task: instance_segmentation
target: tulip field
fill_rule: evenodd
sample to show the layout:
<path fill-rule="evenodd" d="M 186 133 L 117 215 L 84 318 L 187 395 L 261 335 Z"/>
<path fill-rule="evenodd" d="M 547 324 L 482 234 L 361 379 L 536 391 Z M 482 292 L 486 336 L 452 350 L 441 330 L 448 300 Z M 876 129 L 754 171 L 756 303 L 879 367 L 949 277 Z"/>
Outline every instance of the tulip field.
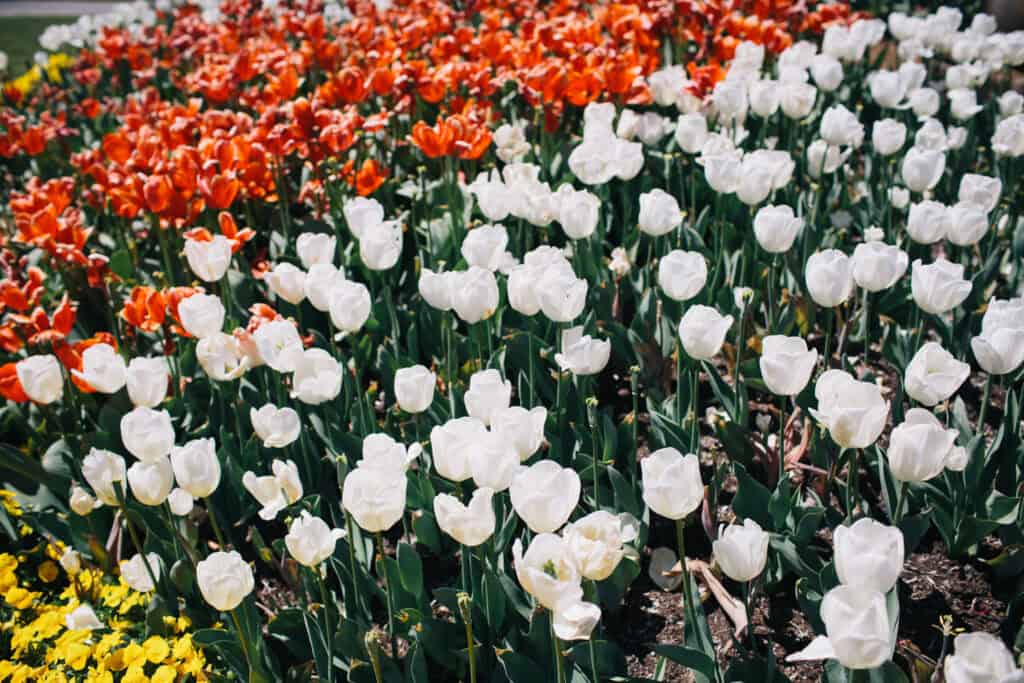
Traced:
<path fill-rule="evenodd" d="M 33 65 L 0 62 L 0 682 L 140 681 L 574 683 L 635 682 L 1024 683 L 1024 43 L 1024 31 L 1008 31 L 974 3 L 920 6 L 785 0 L 156 0 L 48 27 Z"/>

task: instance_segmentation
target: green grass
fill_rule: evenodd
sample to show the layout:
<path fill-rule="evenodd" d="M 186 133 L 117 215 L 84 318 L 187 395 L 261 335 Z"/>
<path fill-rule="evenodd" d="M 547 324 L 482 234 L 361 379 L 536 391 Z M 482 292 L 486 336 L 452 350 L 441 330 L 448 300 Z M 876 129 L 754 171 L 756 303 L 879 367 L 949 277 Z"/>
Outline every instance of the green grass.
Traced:
<path fill-rule="evenodd" d="M 77 16 L 54 16 L 52 17 L 0 17 L 0 49 L 7 53 L 9 58 L 8 69 L 8 78 L 14 78 L 25 72 L 32 64 L 34 53 L 39 50 L 38 37 L 48 25 L 70 23 L 77 20 Z"/>

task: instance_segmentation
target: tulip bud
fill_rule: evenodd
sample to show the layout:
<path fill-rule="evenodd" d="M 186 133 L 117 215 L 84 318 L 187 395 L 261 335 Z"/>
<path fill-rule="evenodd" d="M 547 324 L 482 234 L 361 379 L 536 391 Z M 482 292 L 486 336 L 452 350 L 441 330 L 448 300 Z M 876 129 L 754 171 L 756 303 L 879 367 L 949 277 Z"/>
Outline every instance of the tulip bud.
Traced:
<path fill-rule="evenodd" d="M 736 192 L 742 179 L 742 160 L 738 152 L 729 152 L 707 156 L 703 149 L 700 160 L 704 166 L 705 179 L 714 191 L 720 194 L 730 194 Z"/>
<path fill-rule="evenodd" d="M 296 249 L 303 267 L 308 270 L 312 269 L 314 265 L 332 265 L 336 248 L 336 237 L 323 233 L 303 233 L 298 236 L 296 243 Z"/>
<path fill-rule="evenodd" d="M 913 399 L 926 406 L 932 406 L 948 399 L 955 393 L 970 374 L 970 366 L 956 359 L 937 342 L 926 342 L 915 354 L 908 365 L 904 379 L 905 391 Z"/>
<path fill-rule="evenodd" d="M 420 364 L 406 368 L 401 368 L 395 373 L 394 386 L 394 391 L 397 403 L 402 410 L 414 414 L 426 411 L 433 401 L 437 377 L 437 375 Z"/>
<path fill-rule="evenodd" d="M 206 498 L 214 492 L 219 484 L 221 475 L 221 466 L 216 451 L 216 445 L 212 438 L 191 440 L 184 445 L 173 449 L 170 456 L 175 478 L 180 488 L 186 491 L 195 498 Z"/>
<path fill-rule="evenodd" d="M 969 173 L 962 176 L 959 187 L 958 198 L 960 202 L 972 204 L 980 208 L 987 214 L 994 210 L 1000 199 L 1002 188 L 1002 182 L 999 178 Z"/>
<path fill-rule="evenodd" d="M 77 485 L 73 485 L 69 495 L 69 504 L 72 510 L 80 516 L 86 516 L 91 513 L 94 509 L 102 505 L 102 503 L 89 494 L 86 490 Z"/>
<path fill-rule="evenodd" d="M 491 417 L 494 412 L 508 408 L 511 398 L 512 385 L 510 381 L 502 379 L 500 374 L 495 368 L 476 372 L 471 376 L 469 390 L 463 395 L 468 415 L 480 419 L 484 424 L 489 426 L 491 422 Z"/>
<path fill-rule="evenodd" d="M 920 259 L 915 260 L 912 266 L 912 294 L 917 305 L 926 312 L 938 315 L 944 314 L 960 305 L 971 293 L 973 283 L 963 277 L 964 267 L 959 264 L 954 264 L 941 257 L 931 264 L 925 266 Z"/>
<path fill-rule="evenodd" d="M 174 485 L 174 474 L 170 461 L 166 456 L 159 459 L 147 461 L 138 461 L 128 468 L 127 477 L 133 494 L 143 505 L 154 506 L 161 505 L 166 499 Z"/>
<path fill-rule="evenodd" d="M 840 86 L 844 77 L 844 71 L 841 63 L 836 59 L 828 55 L 815 55 L 810 64 L 810 72 L 813 79 L 818 88 L 825 92 L 833 92 Z"/>
<path fill-rule="evenodd" d="M 469 324 L 474 324 L 492 316 L 497 309 L 499 302 L 499 293 L 496 280 L 493 272 L 477 266 L 471 266 L 468 270 L 459 274 L 457 283 L 453 287 L 453 307 L 459 318 Z"/>
<path fill-rule="evenodd" d="M 703 288 L 706 283 L 708 273 L 705 259 L 702 254 L 675 249 L 671 251 L 659 261 L 658 270 L 658 283 L 666 295 L 676 301 L 686 301 L 696 296 Z"/>
<path fill-rule="evenodd" d="M 748 206 L 754 206 L 765 200 L 774 188 L 774 175 L 775 169 L 763 159 L 753 154 L 749 154 L 743 159 L 740 170 L 740 179 L 735 191 L 738 199 Z"/>
<path fill-rule="evenodd" d="M 554 610 L 560 601 L 572 598 L 578 600 L 582 598 L 581 580 L 578 569 L 569 551 L 567 542 L 563 538 L 552 533 L 539 533 L 532 541 L 524 555 L 521 541 L 517 538 L 513 545 L 514 568 L 518 579 L 524 590 L 531 594 L 542 606 Z"/>
<path fill-rule="evenodd" d="M 700 114 L 693 113 L 680 116 L 677 122 L 674 137 L 677 144 L 683 151 L 689 154 L 695 154 L 700 151 L 708 137 L 708 128 L 706 118 Z"/>
<path fill-rule="evenodd" d="M 116 351 L 113 347 L 105 343 L 89 346 L 82 354 L 82 370 L 72 370 L 72 375 L 85 382 L 98 392 L 108 394 L 116 393 L 125 385 L 127 372 L 125 361 Z"/>
<path fill-rule="evenodd" d="M 182 300 L 178 307 L 178 311 L 182 326 L 190 335 L 200 339 L 213 335 L 222 331 L 226 312 L 224 306 L 218 296 L 196 293 Z"/>
<path fill-rule="evenodd" d="M 927 87 L 922 87 L 910 91 L 908 95 L 908 104 L 918 119 L 927 119 L 935 115 L 939 111 L 940 105 L 940 98 L 939 94 L 935 89 Z"/>
<path fill-rule="evenodd" d="M 884 428 L 889 408 L 875 383 L 857 381 L 850 374 L 840 370 L 828 370 L 817 379 L 814 392 L 818 403 L 818 409 L 810 409 L 811 414 L 817 421 L 828 429 L 833 440 L 842 448 L 866 448 L 875 442 Z"/>
<path fill-rule="evenodd" d="M 169 374 L 167 361 L 161 357 L 136 357 L 127 365 L 126 376 L 127 389 L 130 400 L 137 407 L 154 408 L 160 404 L 166 396 L 168 387 Z"/>
<path fill-rule="evenodd" d="M 199 562 L 196 567 L 196 579 L 201 593 L 206 602 L 218 610 L 226 612 L 235 609 L 254 589 L 254 577 L 251 569 L 237 551 L 223 552 L 224 551 L 212 552 L 206 559 Z"/>
<path fill-rule="evenodd" d="M 125 462 L 122 457 L 109 451 L 92 448 L 82 463 L 82 474 L 97 497 L 103 504 L 117 507 L 119 503 L 115 487 L 123 488 L 126 475 Z"/>
<path fill-rule="evenodd" d="M 864 127 L 856 115 L 841 104 L 830 106 L 824 113 L 820 125 L 820 135 L 829 145 L 858 148 L 862 144 L 865 132 Z"/>
<path fill-rule="evenodd" d="M 961 121 L 968 120 L 972 118 L 985 107 L 977 104 L 977 93 L 973 90 L 969 88 L 957 88 L 950 90 L 946 93 L 950 103 L 950 112 L 954 119 Z"/>
<path fill-rule="evenodd" d="M 734 320 L 730 315 L 722 316 L 716 309 L 703 305 L 696 305 L 689 308 L 679 323 L 679 332 L 680 340 L 687 354 L 692 358 L 699 360 L 709 360 L 718 353 Z"/>
<path fill-rule="evenodd" d="M 954 429 L 946 429 L 932 413 L 922 408 L 913 408 L 907 411 L 904 422 L 894 428 L 891 433 L 887 455 L 892 476 L 898 481 L 915 482 L 928 481 L 948 469 L 955 471 L 963 470 L 967 463 L 966 449 L 954 446 L 959 432 Z"/>
<path fill-rule="evenodd" d="M 827 308 L 834 308 L 847 300 L 852 293 L 854 284 L 853 271 L 853 259 L 837 249 L 829 249 L 813 254 L 808 258 L 805 269 L 805 279 L 810 296 L 818 305 Z"/>
<path fill-rule="evenodd" d="M 560 641 L 588 640 L 601 617 L 601 610 L 598 605 L 578 599 L 574 594 L 561 600 L 556 604 L 552 623 L 555 635 Z"/>
<path fill-rule="evenodd" d="M 906 140 L 907 129 L 905 125 L 893 119 L 882 119 L 874 123 L 872 130 L 872 144 L 876 152 L 883 156 L 889 156 L 901 150 Z"/>
<path fill-rule="evenodd" d="M 250 420 L 256 434 L 267 448 L 283 448 L 296 441 L 299 437 L 301 429 L 301 421 L 297 412 L 289 407 L 278 408 L 272 404 L 267 403 L 258 410 L 250 408 Z"/>
<path fill-rule="evenodd" d="M 944 664 L 944 680 L 948 683 L 1020 683 L 1024 678 L 1024 674 L 1017 667 L 1012 653 L 997 636 L 982 632 L 958 634 L 954 640 L 954 653 L 946 658 Z"/>
<path fill-rule="evenodd" d="M 754 233 L 759 245 L 769 253 L 784 253 L 789 250 L 803 226 L 804 222 L 802 218 L 796 217 L 792 208 L 784 205 L 770 205 L 760 208 L 754 218 Z"/>
<path fill-rule="evenodd" d="M 439 475 L 455 483 L 464 481 L 472 476 L 470 459 L 470 455 L 477 444 L 487 438 L 487 428 L 480 419 L 472 417 L 453 418 L 444 424 L 433 427 L 430 434 L 433 462 Z"/>
<path fill-rule="evenodd" d="M 718 539 L 713 542 L 713 552 L 718 565 L 726 575 L 735 581 L 742 582 L 750 581 L 760 575 L 766 565 L 769 542 L 769 536 L 753 519 L 746 519 L 742 525 L 734 524 L 727 526 L 721 532 Z"/>
<path fill-rule="evenodd" d="M 120 424 L 122 442 L 127 450 L 138 459 L 144 461 L 159 461 L 170 453 L 174 445 L 174 431 L 169 413 L 142 407 L 134 409 L 122 417 Z"/>
<path fill-rule="evenodd" d="M 314 263 L 310 268 L 309 272 L 305 274 L 303 289 L 304 295 L 313 307 L 322 312 L 329 312 L 332 295 L 335 290 L 345 278 L 345 273 L 329 263 Z"/>
<path fill-rule="evenodd" d="M 946 235 L 951 243 L 963 247 L 972 246 L 977 243 L 988 233 L 990 225 L 986 213 L 976 205 L 969 203 L 959 203 L 948 209 L 949 215 L 949 227 Z"/>
<path fill-rule="evenodd" d="M 748 89 L 748 96 L 750 108 L 758 117 L 767 118 L 773 115 L 779 109 L 781 96 L 778 82 L 773 80 L 758 80 L 751 83 Z"/>
<path fill-rule="evenodd" d="M 643 492 L 643 500 L 652 511 L 664 517 L 674 520 L 683 519 L 699 507 L 704 497 L 704 486 L 701 478 L 699 461 L 695 454 L 682 455 L 676 449 L 669 447 L 656 450 L 641 461 Z"/>
<path fill-rule="evenodd" d="M 818 356 L 817 350 L 808 350 L 806 342 L 802 337 L 790 337 L 779 335 L 768 335 L 762 341 L 762 354 L 760 360 L 760 366 L 762 377 L 769 390 L 774 394 L 782 396 L 797 396 L 807 384 L 816 365 Z"/>
<path fill-rule="evenodd" d="M 582 325 L 563 330 L 561 340 L 562 351 L 555 354 L 555 361 L 563 371 L 567 370 L 578 376 L 585 376 L 597 374 L 605 368 L 609 360 L 611 347 L 610 341 L 595 339 L 590 336 L 582 334 Z"/>
<path fill-rule="evenodd" d="M 263 278 L 272 292 L 279 298 L 293 305 L 297 305 L 304 299 L 307 274 L 302 270 L 287 262 L 276 263 L 272 271 L 265 273 Z"/>
<path fill-rule="evenodd" d="M 896 584 L 904 563 L 904 547 L 903 534 L 899 528 L 882 524 L 871 518 L 861 518 L 849 526 L 838 526 L 834 532 L 834 562 L 837 575 L 843 584 L 868 592 L 887 593 Z"/>
<path fill-rule="evenodd" d="M 1008 374 L 1016 370 L 1024 361 L 1024 299 L 1018 297 L 1010 300 L 1001 300 L 994 298 L 989 302 L 982 320 L 982 333 L 971 340 L 971 346 L 978 364 L 988 373 L 998 375 Z"/>
<path fill-rule="evenodd" d="M 909 212 L 907 224 L 907 232 L 914 241 L 921 244 L 932 244 L 946 237 L 952 228 L 951 216 L 946 206 L 939 202 L 931 200 L 926 200 L 919 203 L 912 204 Z"/>
<path fill-rule="evenodd" d="M 417 443 L 407 448 L 387 434 L 376 433 L 366 436 L 363 441 L 362 458 L 358 463 L 356 467 L 388 470 L 395 473 L 404 474 L 418 457 L 422 451 L 421 446 Z"/>
<path fill-rule="evenodd" d="M 136 554 L 129 559 L 121 561 L 119 567 L 121 576 L 132 590 L 142 593 L 148 593 L 156 589 L 153 580 L 154 576 L 159 581 L 161 565 L 159 556 L 155 553 L 147 553 L 146 555 Z M 153 576 L 149 576 L 151 571 Z"/>
<path fill-rule="evenodd" d="M 495 531 L 496 519 L 492 503 L 493 491 L 488 488 L 478 488 L 473 493 L 470 503 L 464 506 L 456 497 L 446 494 L 439 494 L 434 498 L 433 509 L 439 528 L 464 546 L 475 547 L 485 542 Z"/>
<path fill-rule="evenodd" d="M 342 495 L 342 504 L 362 529 L 371 533 L 386 531 L 400 521 L 405 509 L 407 481 L 405 474 L 387 469 L 365 468 L 358 468 L 348 473 L 344 481 Z"/>
<path fill-rule="evenodd" d="M 31 400 L 41 404 L 49 404 L 60 399 L 63 395 L 64 379 L 58 359 L 52 354 L 30 356 L 17 362 L 15 368 L 17 378 L 27 396 Z"/>
<path fill-rule="evenodd" d="M 896 246 L 879 241 L 870 241 L 856 245 L 853 256 L 853 276 L 858 285 L 869 292 L 877 292 L 887 289 L 895 284 L 905 273 L 908 263 L 908 254 Z"/>
<path fill-rule="evenodd" d="M 217 234 L 209 241 L 189 239 L 185 240 L 184 252 L 190 268 L 195 275 L 205 282 L 217 282 L 226 274 L 231 262 L 232 254 L 231 243 L 225 236 Z"/>
<path fill-rule="evenodd" d="M 186 491 L 180 488 L 174 488 L 168 496 L 167 502 L 173 515 L 181 517 L 187 516 L 192 510 L 194 506 L 194 497 Z"/>
<path fill-rule="evenodd" d="M 807 147 L 807 171 L 812 178 L 817 179 L 824 175 L 830 174 L 838 170 L 850 156 L 852 150 L 830 145 L 823 140 L 817 140 Z"/>
<path fill-rule="evenodd" d="M 537 407 L 529 410 L 517 406 L 513 406 L 491 412 L 491 430 L 500 436 L 501 440 L 509 445 L 517 454 L 520 462 L 524 462 L 532 456 L 540 448 L 544 441 L 544 429 L 547 417 L 547 409 L 543 407 Z"/>
<path fill-rule="evenodd" d="M 396 265 L 400 257 L 403 244 L 402 228 L 398 221 L 385 221 L 363 231 L 359 239 L 359 253 L 362 261 L 370 270 L 377 271 L 388 270 Z"/>
<path fill-rule="evenodd" d="M 578 503 L 582 487 L 579 475 L 571 468 L 563 468 L 552 460 L 543 460 L 523 470 L 513 480 L 509 490 L 512 504 L 517 514 L 535 534 L 554 532 L 565 524 Z"/>
<path fill-rule="evenodd" d="M 942 176 L 945 169 L 945 154 L 941 151 L 923 149 L 915 146 L 908 150 L 901 165 L 901 176 L 904 183 L 911 191 L 921 193 L 933 189 L 938 183 Z"/>
<path fill-rule="evenodd" d="M 302 402 L 311 405 L 317 405 L 333 399 L 340 393 L 343 379 L 341 367 L 331 354 L 325 350 L 317 348 L 312 348 L 304 351 L 295 365 L 293 377 L 293 395 Z"/>
<path fill-rule="evenodd" d="M 563 184 L 553 196 L 556 203 L 558 214 L 558 220 L 567 236 L 573 240 L 585 239 L 593 234 L 597 226 L 600 216 L 600 199 L 595 195 L 585 190 L 575 191 L 571 185 Z"/>
<path fill-rule="evenodd" d="M 64 625 L 70 631 L 103 629 L 105 626 L 97 617 L 92 607 L 88 604 L 81 604 L 65 616 Z"/>
<path fill-rule="evenodd" d="M 679 205 L 675 197 L 660 189 L 655 189 L 650 192 L 640 195 L 640 205 L 638 222 L 640 231 L 655 237 L 669 233 L 680 225 L 682 221 L 682 216 Z"/>
<path fill-rule="evenodd" d="M 337 541 L 345 536 L 345 532 L 339 529 L 332 529 L 321 518 L 312 516 L 308 511 L 303 510 L 300 516 L 293 521 L 285 538 L 285 544 L 290 554 L 299 564 L 309 567 L 318 567 L 333 554 Z"/>
<path fill-rule="evenodd" d="M 814 85 L 804 82 L 786 81 L 781 83 L 780 106 L 785 116 L 793 120 L 801 120 L 807 117 L 814 108 L 817 93 L 817 89 Z"/>
<path fill-rule="evenodd" d="M 493 272 L 498 269 L 503 257 L 508 241 L 508 234 L 504 226 L 498 225 L 484 225 L 470 230 L 465 238 L 461 247 L 461 253 L 470 266 L 476 266 Z"/>
<path fill-rule="evenodd" d="M 453 307 L 454 291 L 460 276 L 454 272 L 440 272 L 436 273 L 428 268 L 424 268 L 421 272 L 418 287 L 419 293 L 430 306 L 441 311 L 450 311 Z M 509 286 L 511 290 L 511 280 Z"/>

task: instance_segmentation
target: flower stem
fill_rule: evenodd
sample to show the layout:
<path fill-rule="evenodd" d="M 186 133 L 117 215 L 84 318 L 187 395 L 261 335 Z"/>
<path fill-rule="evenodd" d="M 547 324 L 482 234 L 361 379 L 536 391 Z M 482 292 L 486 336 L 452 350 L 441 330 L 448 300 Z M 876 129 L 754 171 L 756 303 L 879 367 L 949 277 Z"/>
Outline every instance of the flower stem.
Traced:
<path fill-rule="evenodd" d="M 846 496 L 847 500 L 846 521 L 848 525 L 853 522 L 857 483 L 857 474 L 859 449 L 852 451 L 848 467 Z"/>
<path fill-rule="evenodd" d="M 554 629 L 554 621 L 555 617 L 554 610 L 550 610 L 552 646 L 556 665 L 556 683 L 564 683 L 564 676 L 562 656 L 559 641 Z"/>
<path fill-rule="evenodd" d="M 225 538 L 219 525 L 216 515 L 214 511 L 214 507 L 211 500 L 207 497 L 206 501 L 207 505 L 207 513 L 216 537 L 221 548 L 222 549 L 226 548 Z"/>
<path fill-rule="evenodd" d="M 593 683 L 599 683 L 600 678 L 596 653 L 592 636 L 588 641 L 589 654 L 591 670 L 592 680 Z"/>
<path fill-rule="evenodd" d="M 778 452 L 778 483 L 784 479 L 786 466 L 785 459 L 786 452 L 785 445 L 786 406 L 787 397 L 782 395 L 779 400 L 779 415 Z"/>
<path fill-rule="evenodd" d="M 378 531 L 376 534 L 377 543 L 379 550 L 379 560 L 378 571 L 383 581 L 385 590 L 388 622 L 388 628 L 392 649 L 392 657 L 397 659 L 398 655 L 397 642 L 394 626 L 392 597 L 390 589 L 390 584 L 384 562 L 385 553 L 382 533 Z"/>
<path fill-rule="evenodd" d="M 747 581 L 743 583 L 743 596 L 745 609 L 747 620 L 747 633 L 751 652 L 755 651 L 756 645 L 754 627 L 752 620 L 752 598 L 754 593 L 752 581 Z"/>
<path fill-rule="evenodd" d="M 988 374 L 985 385 L 983 399 L 980 406 L 977 427 L 977 433 L 984 434 L 984 428 L 987 415 L 987 411 L 991 396 L 993 378 L 993 374 Z"/>
<path fill-rule="evenodd" d="M 327 648 L 327 665 L 326 680 L 330 683 L 333 679 L 333 635 L 331 627 L 330 612 L 330 602 L 325 580 L 322 574 L 315 569 L 310 570 L 315 574 L 319 587 L 324 610 L 325 632 L 325 636 Z"/>
<path fill-rule="evenodd" d="M 682 579 L 684 607 L 686 621 L 692 626 L 694 636 L 699 643 L 701 640 L 700 631 L 697 624 L 694 600 L 691 591 L 691 586 L 689 573 L 686 564 L 686 556 L 684 532 L 685 522 L 685 518 L 675 520 L 679 560 L 682 571 Z"/>
<path fill-rule="evenodd" d="M 230 611 L 231 616 L 236 629 L 241 647 L 250 671 L 250 680 L 253 680 L 252 673 L 256 667 L 254 666 L 246 635 L 241 625 L 241 622 L 238 616 L 237 608 Z"/>

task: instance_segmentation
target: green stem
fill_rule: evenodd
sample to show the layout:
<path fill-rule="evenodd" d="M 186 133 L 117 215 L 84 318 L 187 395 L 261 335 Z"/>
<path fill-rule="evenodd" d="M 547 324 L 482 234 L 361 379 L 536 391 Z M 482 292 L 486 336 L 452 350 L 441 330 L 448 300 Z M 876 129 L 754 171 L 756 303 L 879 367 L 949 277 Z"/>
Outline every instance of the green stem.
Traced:
<path fill-rule="evenodd" d="M 695 639 L 700 643 L 702 639 L 697 621 L 694 600 L 691 591 L 690 576 L 686 564 L 686 556 L 684 532 L 685 518 L 675 520 L 679 561 L 681 567 L 685 618 L 692 628 Z"/>
<path fill-rule="evenodd" d="M 904 515 L 905 504 L 908 503 L 909 486 L 906 481 L 899 482 L 898 495 L 892 521 L 897 527 L 901 522 Z"/>
<path fill-rule="evenodd" d="M 392 657 L 397 660 L 398 655 L 397 640 L 394 625 L 393 608 L 392 597 L 390 589 L 390 584 L 384 562 L 385 554 L 382 532 L 376 532 L 377 545 L 379 550 L 379 560 L 378 571 L 383 581 L 385 591 L 388 621 L 388 628 L 391 641 L 392 651 Z"/>
<path fill-rule="evenodd" d="M 751 653 L 756 649 L 756 645 L 753 621 L 752 620 L 752 598 L 754 593 L 753 586 L 753 581 L 748 581 L 743 583 L 743 597 L 747 621 L 747 632 Z"/>
<path fill-rule="evenodd" d="M 785 457 L 786 453 L 785 446 L 786 403 L 788 397 L 784 396 L 780 396 L 779 403 L 779 425 L 778 442 L 777 446 L 778 450 L 778 481 L 781 482 L 785 476 Z"/>
<path fill-rule="evenodd" d="M 991 395 L 993 380 L 993 374 L 988 374 L 985 385 L 983 399 L 980 406 L 977 427 L 977 434 L 984 434 L 984 428 Z"/>
<path fill-rule="evenodd" d="M 353 609 L 349 616 L 353 616 L 355 612 L 360 606 L 357 578 L 357 566 L 354 547 L 355 539 L 351 515 L 346 510 L 345 515 L 347 531 L 347 541 L 349 560 L 349 568 L 352 584 L 352 593 Z"/>
<path fill-rule="evenodd" d="M 216 537 L 221 548 L 222 549 L 226 548 L 225 538 L 218 523 L 217 519 L 211 499 L 208 497 L 206 500 L 207 513 Z"/>
<path fill-rule="evenodd" d="M 588 641 L 588 645 L 590 662 L 592 679 L 591 679 L 593 683 L 600 683 L 600 678 L 596 653 L 592 636 Z"/>
<path fill-rule="evenodd" d="M 858 460 L 859 450 L 853 450 L 850 456 L 847 478 L 846 495 L 847 502 L 846 519 L 847 525 L 853 522 L 854 509 L 856 498 Z"/>
<path fill-rule="evenodd" d="M 154 592 L 157 588 L 158 583 L 156 574 L 150 565 L 149 560 L 144 551 L 144 547 L 140 540 L 127 512 L 126 496 L 123 481 L 121 486 L 114 484 L 115 493 L 117 496 L 121 513 L 133 544 L 145 567 L 148 575 L 152 582 Z"/>
<path fill-rule="evenodd" d="M 562 656 L 558 638 L 554 629 L 554 623 L 555 615 L 552 609 L 550 613 L 551 627 L 551 634 L 553 651 L 556 665 L 556 683 L 565 683 Z"/>
<path fill-rule="evenodd" d="M 252 674 L 256 669 L 253 662 L 246 635 L 241 625 L 241 622 L 237 614 L 237 608 L 230 611 L 231 616 L 237 632 L 239 641 L 241 647 L 250 671 L 250 680 L 253 679 Z"/>
<path fill-rule="evenodd" d="M 330 603 L 327 589 L 326 582 L 320 572 L 315 569 L 310 569 L 314 573 L 319 586 L 321 597 L 321 601 L 323 605 L 326 634 L 325 635 L 327 647 L 327 665 L 326 680 L 330 683 L 333 679 L 333 637 L 330 618 Z"/>
<path fill-rule="evenodd" d="M 695 365 L 692 370 L 691 375 L 691 384 L 690 411 L 688 417 L 690 421 L 690 452 L 695 454 L 699 446 L 699 427 L 698 410 L 699 388 L 699 366 Z"/>
<path fill-rule="evenodd" d="M 467 653 L 469 662 L 470 674 L 470 683 L 476 683 L 477 679 L 477 673 L 474 650 L 474 641 L 471 621 L 463 618 L 466 637 L 467 647 Z"/>

